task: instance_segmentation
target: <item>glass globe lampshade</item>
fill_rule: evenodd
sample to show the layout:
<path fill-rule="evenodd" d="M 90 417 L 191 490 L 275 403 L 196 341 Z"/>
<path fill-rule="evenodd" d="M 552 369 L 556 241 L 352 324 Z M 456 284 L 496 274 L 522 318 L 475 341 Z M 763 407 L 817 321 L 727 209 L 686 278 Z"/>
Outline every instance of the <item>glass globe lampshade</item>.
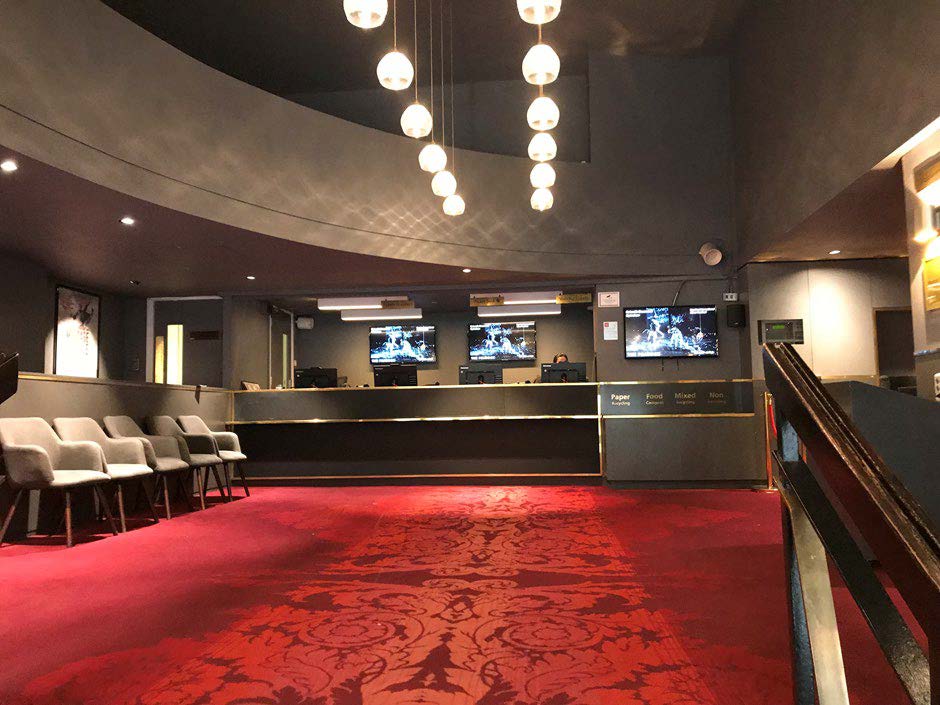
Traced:
<path fill-rule="evenodd" d="M 384 22 L 388 9 L 388 0 L 344 0 L 343 6 L 348 21 L 355 26 L 362 29 L 370 29 L 378 27 Z"/>
<path fill-rule="evenodd" d="M 527 112 L 527 120 L 530 127 L 535 130 L 540 131 L 552 130 L 557 125 L 560 117 L 560 113 L 558 108 L 554 101 L 549 97 L 545 96 L 540 96 L 535 99 L 530 106 Z"/>
<path fill-rule="evenodd" d="M 403 113 L 401 117 L 401 126 L 405 135 L 415 138 L 422 138 L 430 134 L 432 127 L 432 117 L 429 111 L 424 106 L 419 103 L 415 103 L 408 106 Z"/>
<path fill-rule="evenodd" d="M 531 207 L 537 211 L 544 211 L 550 209 L 553 205 L 553 196 L 550 190 L 546 188 L 539 188 L 534 191 L 530 200 Z"/>
<path fill-rule="evenodd" d="M 530 172 L 530 182 L 534 189 L 547 189 L 552 187 L 555 183 L 556 179 L 556 175 L 555 171 L 551 165 L 545 162 L 542 162 L 535 165 Z"/>
<path fill-rule="evenodd" d="M 447 155 L 443 148 L 433 142 L 423 147 L 418 158 L 419 166 L 423 171 L 431 173 L 437 173 L 444 169 L 447 163 Z"/>
<path fill-rule="evenodd" d="M 532 137 L 528 147 L 528 154 L 531 160 L 542 162 L 546 162 L 554 159 L 557 153 L 557 146 L 553 137 L 549 133 L 539 132 Z"/>
<path fill-rule="evenodd" d="M 523 60 L 522 67 L 523 75 L 528 83 L 536 85 L 544 85 L 555 81 L 560 71 L 560 59 L 554 50 L 547 44 L 535 44 L 527 53 Z"/>
<path fill-rule="evenodd" d="M 443 203 L 443 209 L 444 213 L 450 216 L 455 216 L 462 215 L 465 210 L 465 201 L 459 194 L 452 194 L 445 199 Z"/>
<path fill-rule="evenodd" d="M 456 193 L 456 180 L 452 173 L 446 169 L 437 172 L 434 176 L 431 183 L 432 192 L 437 196 L 442 197 L 449 197 Z"/>
<path fill-rule="evenodd" d="M 379 62 L 377 66 L 377 74 L 380 84 L 387 89 L 398 91 L 408 88 L 412 83 L 414 76 L 414 68 L 406 55 L 397 51 L 393 51 L 386 54 Z"/>
<path fill-rule="evenodd" d="M 521 18 L 526 22 L 532 24 L 545 24 L 550 22 L 558 16 L 562 4 L 562 0 L 517 0 L 517 9 Z"/>

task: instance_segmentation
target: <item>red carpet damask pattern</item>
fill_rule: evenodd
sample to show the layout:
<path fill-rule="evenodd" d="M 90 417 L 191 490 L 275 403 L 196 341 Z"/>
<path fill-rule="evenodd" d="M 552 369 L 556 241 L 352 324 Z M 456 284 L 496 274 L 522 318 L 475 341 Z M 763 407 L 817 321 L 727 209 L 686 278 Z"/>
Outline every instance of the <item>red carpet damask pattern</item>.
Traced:
<path fill-rule="evenodd" d="M 1 627 L 0 654 L 13 680 L 0 687 L 0 702 L 13 704 L 154 705 L 206 704 L 337 705 L 687 705 L 784 703 L 790 694 L 781 575 L 760 575 L 735 562 L 740 592 L 756 588 L 775 601 L 750 614 L 756 602 L 745 594 L 724 596 L 739 603 L 738 620 L 756 620 L 778 632 L 748 642 L 750 626 L 708 625 L 714 615 L 694 614 L 715 599 L 723 581 L 690 565 L 667 586 L 677 556 L 654 555 L 681 549 L 680 541 L 715 530 L 726 540 L 737 530 L 772 537 L 775 529 L 753 524 L 755 510 L 776 509 L 776 497 L 744 493 L 679 493 L 623 493 L 588 487 L 426 487 L 420 488 L 261 489 L 251 498 L 72 549 L 0 556 L 0 569 L 6 577 L 0 595 L 14 619 Z M 749 568 L 761 572 L 769 563 L 760 559 Z M 741 540 L 745 555 L 759 542 Z"/>

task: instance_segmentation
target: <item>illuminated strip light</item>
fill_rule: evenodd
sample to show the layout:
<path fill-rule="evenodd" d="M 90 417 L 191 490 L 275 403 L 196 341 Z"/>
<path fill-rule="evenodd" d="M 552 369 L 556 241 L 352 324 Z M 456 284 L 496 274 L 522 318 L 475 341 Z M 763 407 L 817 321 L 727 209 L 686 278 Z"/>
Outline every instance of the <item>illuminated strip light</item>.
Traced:
<path fill-rule="evenodd" d="M 562 295 L 561 291 L 544 292 L 504 292 L 496 294 L 471 294 L 471 299 L 498 296 L 503 298 L 504 305 L 509 304 L 525 305 L 530 304 L 555 304 L 557 297 Z"/>
<path fill-rule="evenodd" d="M 421 308 L 407 308 L 405 309 L 384 309 L 376 310 L 352 309 L 342 310 L 341 315 L 341 319 L 348 322 L 353 321 L 362 321 L 385 320 L 393 321 L 402 320 L 417 320 L 422 319 L 423 313 Z"/>
<path fill-rule="evenodd" d="M 561 304 L 551 304 L 513 305 L 505 305 L 482 308 L 478 308 L 477 314 L 479 317 L 504 318 L 519 316 L 554 315 L 561 315 Z"/>
<path fill-rule="evenodd" d="M 382 309 L 382 301 L 406 301 L 410 299 L 406 296 L 380 296 L 376 297 L 325 298 L 318 299 L 317 305 L 318 309 L 322 311 L 372 310 Z"/>

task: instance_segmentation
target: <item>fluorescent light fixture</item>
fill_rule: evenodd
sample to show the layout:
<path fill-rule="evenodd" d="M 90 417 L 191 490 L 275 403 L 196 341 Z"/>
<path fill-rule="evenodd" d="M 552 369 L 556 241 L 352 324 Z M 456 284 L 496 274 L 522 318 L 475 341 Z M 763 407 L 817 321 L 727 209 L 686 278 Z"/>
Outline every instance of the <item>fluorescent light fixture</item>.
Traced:
<path fill-rule="evenodd" d="M 12 159 L 6 159 L 0 163 L 0 170 L 6 173 L 10 173 L 15 172 L 18 168 L 17 162 Z"/>
<path fill-rule="evenodd" d="M 382 309 L 382 302 L 387 300 L 402 301 L 410 300 L 408 296 L 378 296 L 374 297 L 321 298 L 317 302 L 318 310 L 325 311 L 373 310 Z"/>
<path fill-rule="evenodd" d="M 544 291 L 542 292 L 506 292 L 483 294 L 471 294 L 471 299 L 498 296 L 503 298 L 504 305 L 509 304 L 555 304 L 557 297 L 561 295 L 562 291 Z"/>
<path fill-rule="evenodd" d="M 349 309 L 341 311 L 341 319 L 348 322 L 355 321 L 369 321 L 384 320 L 388 321 L 407 320 L 418 320 L 422 319 L 422 309 L 418 308 L 409 308 L 405 309 Z"/>
<path fill-rule="evenodd" d="M 913 240 L 919 244 L 926 244 L 930 242 L 938 236 L 937 231 L 929 230 L 922 230 L 914 236 Z"/>
<path fill-rule="evenodd" d="M 913 174 L 914 180 L 914 187 L 919 197 L 923 202 L 933 206 L 940 206 L 940 155 L 916 167 Z"/>
<path fill-rule="evenodd" d="M 477 308 L 478 317 L 505 318 L 520 316 L 557 315 L 561 315 L 561 305 L 552 303 L 550 304 L 512 305 L 507 305 Z"/>
<path fill-rule="evenodd" d="M 836 255 L 841 254 L 841 250 L 837 249 L 836 249 L 829 251 L 828 255 Z"/>

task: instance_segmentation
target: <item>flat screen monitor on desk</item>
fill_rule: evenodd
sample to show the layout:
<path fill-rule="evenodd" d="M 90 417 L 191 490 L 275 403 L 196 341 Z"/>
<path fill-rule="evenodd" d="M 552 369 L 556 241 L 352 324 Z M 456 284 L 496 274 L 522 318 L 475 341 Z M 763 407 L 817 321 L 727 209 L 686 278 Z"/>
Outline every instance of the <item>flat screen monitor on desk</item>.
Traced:
<path fill-rule="evenodd" d="M 586 363 L 564 362 L 566 363 L 545 363 L 541 365 L 541 382 L 546 383 L 586 382 Z"/>
<path fill-rule="evenodd" d="M 376 387 L 405 386 L 417 386 L 417 365 L 403 365 L 391 364 L 393 365 L 374 366 L 374 383 Z"/>
<path fill-rule="evenodd" d="M 295 370 L 295 388 L 301 389 L 306 388 L 334 388 L 338 386 L 337 368 L 328 368 L 312 367 Z"/>
<path fill-rule="evenodd" d="M 459 366 L 459 382 L 462 385 L 479 384 L 501 384 L 503 381 L 503 371 L 501 366 L 490 363 L 472 363 Z"/>

